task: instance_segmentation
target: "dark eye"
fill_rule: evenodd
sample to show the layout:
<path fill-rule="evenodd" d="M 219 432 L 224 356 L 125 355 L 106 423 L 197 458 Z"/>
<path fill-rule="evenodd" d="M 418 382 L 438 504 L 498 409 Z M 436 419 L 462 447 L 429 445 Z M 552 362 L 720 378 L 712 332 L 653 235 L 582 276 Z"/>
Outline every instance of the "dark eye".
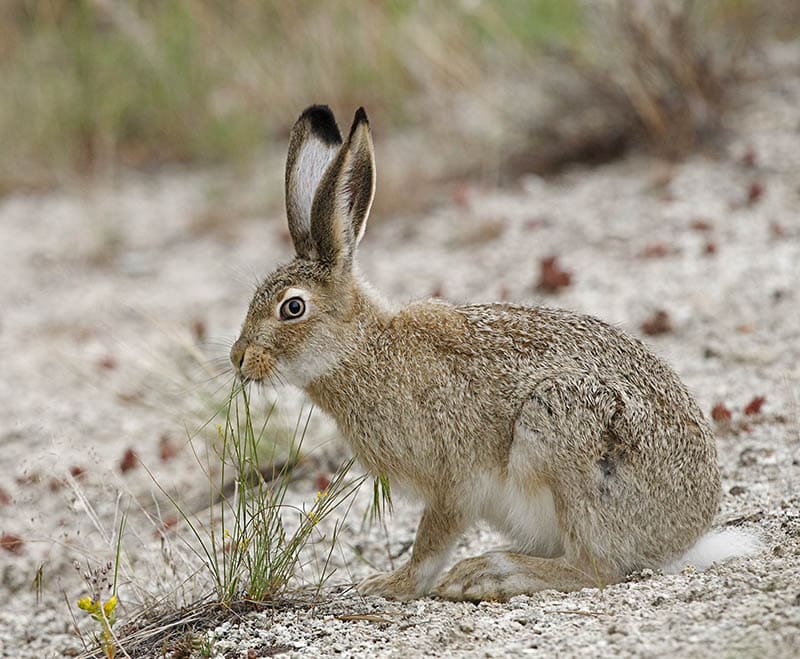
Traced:
<path fill-rule="evenodd" d="M 284 320 L 289 320 L 299 318 L 305 313 L 306 307 L 304 300 L 299 297 L 293 297 L 286 300 L 281 304 L 280 311 L 280 317 Z"/>

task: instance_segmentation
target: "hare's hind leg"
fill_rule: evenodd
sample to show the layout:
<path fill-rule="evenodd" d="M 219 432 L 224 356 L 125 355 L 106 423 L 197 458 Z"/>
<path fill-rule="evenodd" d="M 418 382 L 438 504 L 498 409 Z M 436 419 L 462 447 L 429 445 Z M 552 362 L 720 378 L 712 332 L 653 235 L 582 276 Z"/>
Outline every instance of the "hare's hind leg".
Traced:
<path fill-rule="evenodd" d="M 438 594 L 449 599 L 498 600 L 548 589 L 570 591 L 588 587 L 600 587 L 619 581 L 627 540 L 624 504 L 629 489 L 636 493 L 635 483 L 628 483 L 622 474 L 606 475 L 610 468 L 604 461 L 603 434 L 616 411 L 614 393 L 586 376 L 572 378 L 563 374 L 557 379 L 541 381 L 522 409 L 516 423 L 507 468 L 507 480 L 514 485 L 520 499 L 506 511 L 505 530 L 525 553 L 493 552 L 461 561 L 445 577 L 437 589 Z M 552 515 L 536 515 L 535 494 L 542 483 L 552 492 Z M 543 555 L 542 547 L 560 551 Z"/>
<path fill-rule="evenodd" d="M 570 564 L 564 558 L 550 559 L 503 551 L 497 551 L 460 561 L 447 573 L 436 589 L 436 594 L 446 599 L 478 601 L 485 600 L 504 601 L 516 595 L 529 594 L 542 590 L 553 589 L 568 592 L 588 587 L 606 585 L 608 580 L 597 581 L 597 577 Z"/>

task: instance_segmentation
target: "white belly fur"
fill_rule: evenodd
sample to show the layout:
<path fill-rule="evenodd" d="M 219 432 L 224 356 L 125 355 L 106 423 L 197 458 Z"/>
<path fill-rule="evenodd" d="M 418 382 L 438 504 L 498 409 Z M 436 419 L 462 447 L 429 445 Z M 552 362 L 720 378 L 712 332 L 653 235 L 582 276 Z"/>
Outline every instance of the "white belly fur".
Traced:
<path fill-rule="evenodd" d="M 563 554 L 561 532 L 556 515 L 552 492 L 549 487 L 541 486 L 532 491 L 524 491 L 509 479 L 502 479 L 490 474 L 479 478 L 471 492 L 478 517 L 485 520 L 509 537 L 516 551 L 542 557 L 556 557 Z"/>

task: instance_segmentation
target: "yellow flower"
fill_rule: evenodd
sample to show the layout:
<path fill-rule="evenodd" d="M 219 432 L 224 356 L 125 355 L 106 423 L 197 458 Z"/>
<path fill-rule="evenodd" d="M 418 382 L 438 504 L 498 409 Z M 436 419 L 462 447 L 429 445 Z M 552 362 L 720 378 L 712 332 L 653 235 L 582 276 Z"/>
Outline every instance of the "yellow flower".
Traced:
<path fill-rule="evenodd" d="M 78 600 L 78 607 L 82 610 L 86 611 L 89 613 L 96 613 L 99 609 L 99 602 L 93 601 L 90 597 L 86 596 Z"/>
<path fill-rule="evenodd" d="M 106 617 L 110 620 L 113 616 L 118 601 L 116 595 L 112 595 L 112 597 L 107 600 L 103 606 L 103 611 Z"/>

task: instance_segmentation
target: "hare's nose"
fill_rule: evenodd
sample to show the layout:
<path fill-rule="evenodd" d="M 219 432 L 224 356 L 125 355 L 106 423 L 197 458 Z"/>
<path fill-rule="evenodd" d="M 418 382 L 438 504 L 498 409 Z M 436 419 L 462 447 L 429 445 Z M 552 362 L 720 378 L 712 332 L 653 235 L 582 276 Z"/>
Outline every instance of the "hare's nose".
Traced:
<path fill-rule="evenodd" d="M 233 345 L 230 352 L 230 359 L 238 374 L 240 373 L 248 344 L 244 338 L 239 338 Z"/>

